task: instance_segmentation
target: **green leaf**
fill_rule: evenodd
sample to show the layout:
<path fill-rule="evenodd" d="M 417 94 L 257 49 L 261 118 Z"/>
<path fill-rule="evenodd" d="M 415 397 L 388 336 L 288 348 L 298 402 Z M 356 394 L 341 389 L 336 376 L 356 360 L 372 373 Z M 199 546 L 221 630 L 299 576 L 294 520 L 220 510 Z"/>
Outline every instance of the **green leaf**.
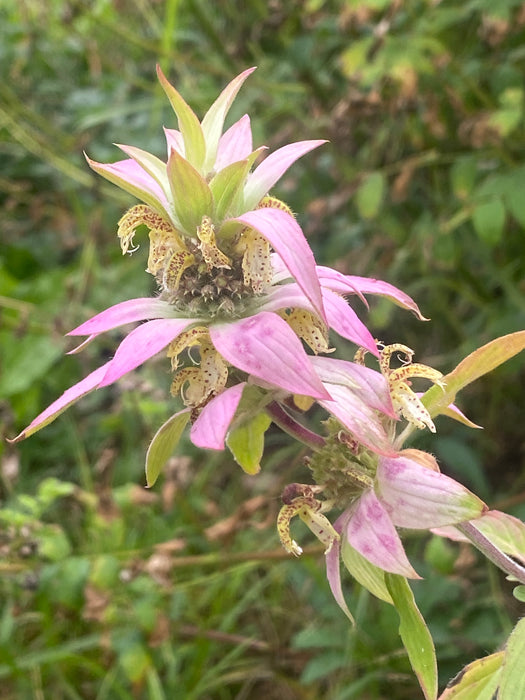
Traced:
<path fill-rule="evenodd" d="M 521 167 L 513 170 L 507 177 L 507 187 L 504 196 L 505 203 L 511 214 L 522 227 L 525 228 L 525 198 L 523 195 L 523 184 L 525 177 L 525 167 Z"/>
<path fill-rule="evenodd" d="M 505 652 L 501 651 L 477 660 L 466 666 L 448 685 L 444 692 L 440 695 L 439 700 L 492 700 L 497 689 L 500 675 L 500 671 Z"/>
<path fill-rule="evenodd" d="M 498 696 L 501 700 L 525 698 L 525 675 L 524 670 L 525 648 L 525 618 L 522 618 L 515 627 L 508 640 L 505 651 L 505 657 L 503 665 Z"/>
<path fill-rule="evenodd" d="M 206 145 L 206 159 L 204 168 L 206 172 L 212 170 L 216 159 L 218 143 L 221 136 L 225 118 L 240 88 L 246 79 L 256 68 L 251 68 L 244 71 L 231 81 L 211 106 L 202 121 L 201 125 Z"/>
<path fill-rule="evenodd" d="M 467 200 L 473 189 L 476 180 L 478 169 L 478 160 L 476 156 L 469 155 L 458 159 L 453 165 L 450 172 L 451 187 L 454 194 L 459 200 Z"/>
<path fill-rule="evenodd" d="M 413 669 L 418 679 L 426 699 L 433 700 L 437 697 L 438 684 L 436 655 L 432 638 L 427 626 L 417 606 L 411 589 L 406 578 L 395 574 L 385 573 L 385 582 L 400 618 L 399 632 Z"/>
<path fill-rule="evenodd" d="M 214 204 L 212 192 L 207 182 L 191 164 L 177 152 L 172 149 L 167 166 L 169 182 L 173 198 L 173 202 L 176 214 L 184 230 L 192 237 L 196 237 L 196 228 L 201 225 L 203 216 L 207 215 L 213 218 L 214 214 Z"/>
<path fill-rule="evenodd" d="M 260 461 L 262 457 L 264 449 L 264 435 L 266 431 L 271 423 L 270 417 L 262 411 L 243 424 L 231 431 L 228 436 L 226 442 L 236 461 L 246 473 L 254 475 L 260 471 Z"/>
<path fill-rule="evenodd" d="M 513 596 L 518 600 L 521 602 L 525 602 L 525 585 L 517 585 L 513 590 Z"/>
<path fill-rule="evenodd" d="M 505 208 L 502 201 L 499 197 L 493 197 L 491 200 L 477 204 L 474 208 L 472 214 L 472 220 L 475 231 L 481 240 L 485 243 L 492 246 L 500 242 L 503 232 L 505 221 Z"/>
<path fill-rule="evenodd" d="M 498 338 L 477 349 L 460 362 L 454 370 L 443 378 L 445 385 L 444 389 L 437 386 L 431 387 L 421 399 L 432 417 L 443 413 L 447 406 L 454 402 L 457 393 L 463 388 L 475 380 L 491 371 L 520 352 L 525 348 L 525 331 L 519 331 Z"/>
<path fill-rule="evenodd" d="M 235 216 L 238 212 L 230 212 L 230 208 L 235 201 L 242 195 L 245 180 L 249 170 L 250 164 L 248 160 L 242 160 L 231 164 L 220 171 L 214 176 L 209 185 L 215 201 L 215 209 L 217 221 L 221 221 L 228 216 Z"/>
<path fill-rule="evenodd" d="M 385 602 L 393 604 L 393 601 L 385 582 L 385 572 L 371 563 L 345 541 L 344 540 L 341 549 L 341 557 L 345 566 L 353 578 L 376 597 Z"/>
<path fill-rule="evenodd" d="M 193 111 L 174 87 L 169 82 L 164 75 L 158 66 L 157 71 L 159 80 L 177 116 L 178 120 L 179 129 L 183 137 L 186 157 L 193 167 L 200 171 L 204 163 L 206 152 L 206 144 L 201 125 L 197 117 Z"/>
<path fill-rule="evenodd" d="M 148 487 L 153 486 L 166 462 L 171 456 L 182 435 L 190 416 L 190 410 L 187 409 L 175 414 L 162 425 L 153 438 L 148 449 L 146 460 L 146 482 Z"/>
<path fill-rule="evenodd" d="M 356 196 L 356 205 L 360 215 L 366 219 L 370 219 L 376 216 L 380 209 L 384 195 L 385 183 L 385 179 L 381 172 L 375 172 L 367 176 L 357 191 Z"/>

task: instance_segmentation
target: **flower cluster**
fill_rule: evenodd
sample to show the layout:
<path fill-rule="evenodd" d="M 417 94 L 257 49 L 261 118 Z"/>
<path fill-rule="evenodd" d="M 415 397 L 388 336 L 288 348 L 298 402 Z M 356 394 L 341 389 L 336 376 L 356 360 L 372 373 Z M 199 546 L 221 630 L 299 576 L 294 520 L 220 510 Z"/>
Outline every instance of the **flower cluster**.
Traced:
<path fill-rule="evenodd" d="M 290 208 L 271 194 L 271 189 L 296 160 L 324 143 L 321 139 L 288 144 L 258 162 L 265 148 L 254 149 L 248 114 L 224 131 L 225 118 L 238 91 L 253 69 L 245 70 L 225 88 L 201 121 L 159 69 L 157 75 L 178 120 L 178 129 L 165 129 L 167 156 L 166 161 L 136 147 L 120 145 L 127 158 L 108 165 L 87 159 L 95 171 L 141 201 L 124 214 L 117 228 L 123 254 L 134 252 L 136 230 L 145 225 L 149 232 L 148 272 L 157 279 L 158 297 L 124 300 L 81 324 L 68 335 L 86 337 L 74 353 L 101 334 L 129 323 L 142 322 L 124 337 L 112 359 L 66 391 L 14 439 L 22 440 L 45 426 L 86 393 L 111 384 L 159 352 L 165 352 L 172 369 L 171 392 L 183 404 L 156 433 L 147 454 L 147 481 L 151 486 L 189 421 L 194 445 L 220 451 L 237 429 L 264 416 L 262 435 L 271 419 L 298 437 L 312 435 L 316 450 L 309 464 L 314 485 L 294 484 L 286 488 L 277 527 L 285 549 L 298 556 L 302 550 L 290 535 L 290 520 L 297 514 L 326 546 L 328 579 L 337 600 L 345 609 L 339 576 L 339 555 L 349 546 L 374 566 L 409 577 L 417 576 L 407 558 L 396 528 L 440 528 L 480 516 L 486 506 L 460 484 L 440 473 L 433 457 L 414 450 L 401 450 L 395 433 L 404 419 L 418 428 L 435 429 L 432 418 L 409 382 L 413 378 L 424 378 L 442 387 L 441 373 L 412 361 L 413 351 L 401 344 L 385 345 L 376 342 L 346 298 L 380 294 L 423 319 L 415 302 L 402 291 L 384 281 L 348 275 L 316 265 L 312 251 Z M 301 421 L 301 411 L 315 401 L 329 413 L 327 438 L 309 432 Z M 354 363 L 329 358 L 331 330 L 359 347 Z M 258 470 L 257 457 L 240 457 L 230 441 L 228 445 L 246 471 Z M 378 370 L 364 365 L 366 352 L 377 358 Z M 325 514 L 334 509 L 340 514 L 332 525 Z M 400 367 L 391 368 L 393 356 L 399 357 Z"/>

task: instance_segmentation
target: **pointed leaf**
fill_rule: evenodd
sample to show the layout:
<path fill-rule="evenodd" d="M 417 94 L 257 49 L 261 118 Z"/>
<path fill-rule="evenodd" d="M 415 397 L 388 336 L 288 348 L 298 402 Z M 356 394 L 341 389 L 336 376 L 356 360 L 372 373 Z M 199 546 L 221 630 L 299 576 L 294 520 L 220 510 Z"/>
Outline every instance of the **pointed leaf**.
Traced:
<path fill-rule="evenodd" d="M 241 199 L 246 176 L 250 168 L 250 164 L 248 160 L 232 163 L 221 170 L 214 176 L 209 185 L 215 202 L 216 219 L 221 222 L 225 217 L 232 214 L 230 210 L 233 203 Z"/>
<path fill-rule="evenodd" d="M 322 319 L 325 320 L 321 291 L 315 268 L 315 260 L 312 252 L 300 227 L 292 216 L 281 210 L 269 208 L 265 208 L 248 212 L 233 220 L 244 224 L 256 230 L 266 238 L 282 259 L 291 274 Z"/>
<path fill-rule="evenodd" d="M 200 171 L 204 163 L 206 152 L 206 145 L 200 122 L 192 110 L 182 97 L 166 78 L 158 65 L 157 68 L 157 74 L 160 82 L 177 116 L 179 128 L 184 140 L 185 156 L 194 168 Z"/>
<path fill-rule="evenodd" d="M 396 526 L 414 529 L 424 529 L 454 524 L 479 517 L 487 508 L 481 500 L 462 485 L 449 477 L 424 466 L 413 459 L 406 457 L 402 455 L 395 457 L 380 457 L 376 476 L 378 494 Z"/>
<path fill-rule="evenodd" d="M 180 439 L 190 417 L 191 409 L 185 409 L 170 417 L 161 427 L 154 436 L 149 446 L 146 457 L 146 482 L 148 487 L 153 486 L 165 464 L 172 455 Z"/>
<path fill-rule="evenodd" d="M 242 468 L 247 473 L 251 475 L 258 473 L 260 470 L 260 461 L 262 458 L 264 450 L 264 436 L 272 421 L 266 413 L 261 412 L 228 433 L 226 442 L 235 460 Z"/>
<path fill-rule="evenodd" d="M 82 380 L 68 389 L 55 401 L 40 414 L 17 436 L 8 442 L 18 442 L 28 437 L 49 424 L 70 406 L 78 400 L 98 387 L 111 363 L 111 361 L 97 369 Z"/>
<path fill-rule="evenodd" d="M 234 162 L 246 159 L 253 152 L 253 144 L 250 119 L 246 113 L 242 118 L 230 127 L 221 137 L 219 141 L 217 155 L 214 169 L 217 172 Z M 266 147 L 260 147 L 254 152 L 258 155 Z"/>
<path fill-rule="evenodd" d="M 215 397 L 204 407 L 192 426 L 190 434 L 191 440 L 196 446 L 207 449 L 223 450 L 225 438 L 238 406 L 246 383 L 242 382 L 225 390 Z"/>
<path fill-rule="evenodd" d="M 498 338 L 479 348 L 462 360 L 454 370 L 444 377 L 445 389 L 435 386 L 425 393 L 422 400 L 432 417 L 436 416 L 442 413 L 444 409 L 454 402 L 457 393 L 463 388 L 475 380 L 494 369 L 523 350 L 525 346 L 525 331 L 519 331 Z"/>
<path fill-rule="evenodd" d="M 169 156 L 167 167 L 168 177 L 172 195 L 174 208 L 184 230 L 192 237 L 196 237 L 196 228 L 201 225 L 203 216 L 214 217 L 214 208 L 213 195 L 207 182 L 191 164 L 174 149 Z"/>
<path fill-rule="evenodd" d="M 311 140 L 293 143 L 284 146 L 268 156 L 256 169 L 251 175 L 247 183 L 245 190 L 245 205 L 246 209 L 254 209 L 260 201 L 270 190 L 292 164 L 302 156 L 326 142 L 325 140 Z"/>
<path fill-rule="evenodd" d="M 99 386 L 106 386 L 116 381 L 125 374 L 134 369 L 162 350 L 188 326 L 195 323 L 195 319 L 157 319 L 142 324 L 128 334 L 118 347 L 114 357 L 108 364 L 108 370 Z"/>
<path fill-rule="evenodd" d="M 102 164 L 90 159 L 86 155 L 86 160 L 92 169 L 111 182 L 150 206 L 168 220 L 172 220 L 168 212 L 170 207 L 167 198 L 159 184 L 141 167 L 132 159 L 128 159 L 109 164 Z"/>
<path fill-rule="evenodd" d="M 385 581 L 400 619 L 399 633 L 403 642 L 413 669 L 418 679 L 426 700 L 436 700 L 438 689 L 437 664 L 435 650 L 431 634 L 417 606 L 408 582 L 404 577 L 386 573 Z"/>
<path fill-rule="evenodd" d="M 128 300 L 112 306 L 101 312 L 68 333 L 68 336 L 96 335 L 129 323 L 149 319 L 173 317 L 174 310 L 172 305 L 159 299 L 151 298 L 139 298 Z"/>
<path fill-rule="evenodd" d="M 343 535 L 349 544 L 373 564 L 384 570 L 413 578 L 420 578 L 409 562 L 398 534 L 386 510 L 375 494 L 372 488 L 362 494 L 349 510 L 350 514 Z"/>
<path fill-rule="evenodd" d="M 278 316 L 269 312 L 261 312 L 258 314 L 235 322 L 210 326 L 210 336 L 217 351 L 233 366 L 264 381 L 293 393 L 308 395 L 314 398 L 324 398 L 328 395 L 310 364 L 309 359 L 302 346 L 301 342 L 286 322 Z"/>
<path fill-rule="evenodd" d="M 206 173 L 213 169 L 216 159 L 219 140 L 222 133 L 225 118 L 240 88 L 246 79 L 255 69 L 255 66 L 244 71 L 231 81 L 208 110 L 202 121 L 201 125 L 206 145 L 206 157 L 204 169 Z"/>

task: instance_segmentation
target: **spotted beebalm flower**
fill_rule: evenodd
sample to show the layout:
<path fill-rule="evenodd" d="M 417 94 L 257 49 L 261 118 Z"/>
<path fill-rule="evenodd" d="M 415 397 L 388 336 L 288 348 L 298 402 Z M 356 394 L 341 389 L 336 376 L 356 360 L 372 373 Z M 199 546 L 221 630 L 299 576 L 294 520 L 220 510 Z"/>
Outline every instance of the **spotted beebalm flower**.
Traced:
<path fill-rule="evenodd" d="M 221 449 L 248 385 L 263 387 L 270 400 L 296 394 L 327 402 L 327 409 L 337 406 L 304 349 L 302 340 L 316 353 L 329 352 L 328 328 L 378 355 L 372 336 L 342 295 L 379 293 L 420 315 L 416 304 L 399 290 L 384 282 L 342 275 L 327 268 L 316 267 L 311 250 L 289 207 L 267 193 L 293 162 L 324 141 L 304 141 L 283 146 L 251 170 L 262 149 L 253 150 L 249 117 L 245 115 L 222 134 L 225 117 L 242 83 L 254 69 L 245 70 L 226 87 L 201 122 L 159 69 L 158 76 L 178 119 L 179 130 L 165 129 L 168 151 L 167 162 L 136 147 L 120 146 L 129 158 L 109 165 L 87 159 L 92 168 L 110 181 L 139 198 L 143 203 L 132 207 L 119 222 L 118 234 L 123 254 L 133 252 L 135 231 L 142 225 L 149 230 L 148 272 L 157 278 L 159 297 L 132 299 L 110 307 L 74 329 L 69 336 L 88 336 L 77 351 L 102 333 L 132 322 L 144 322 L 124 337 L 112 360 L 66 391 L 15 439 L 23 439 L 51 422 L 70 405 L 90 391 L 110 384 L 161 351 L 167 352 L 173 372 L 171 392 L 181 397 L 185 407 L 169 419 L 156 434 L 148 452 L 150 483 L 161 462 L 166 460 L 186 423 L 192 420 L 191 439 L 200 447 Z M 379 443 L 371 410 L 362 395 L 358 402 L 364 429 L 360 430 L 347 407 L 348 423 L 364 444 Z M 265 398 L 257 398 L 255 411 L 264 408 Z"/>
<path fill-rule="evenodd" d="M 320 401 L 335 417 L 328 422 L 329 438 L 308 462 L 316 486 L 295 485 L 285 493 L 278 521 L 278 530 L 284 548 L 297 556 L 302 550 L 290 535 L 290 520 L 297 514 L 325 546 L 327 576 L 336 601 L 349 614 L 342 595 L 339 567 L 340 553 L 351 548 L 377 569 L 414 578 L 418 577 L 407 557 L 397 528 L 420 529 L 440 528 L 480 517 L 486 510 L 485 504 L 461 484 L 440 472 L 436 461 L 430 454 L 410 449 L 399 451 L 396 446 L 396 430 L 402 417 L 417 426 L 435 430 L 434 424 L 407 381 L 412 377 L 423 377 L 441 385 L 441 374 L 432 368 L 411 362 L 413 353 L 408 347 L 398 344 L 387 346 L 378 343 L 380 372 L 365 367 L 362 363 L 365 351 L 357 352 L 357 364 L 325 357 L 313 358 L 312 363 L 330 394 L 332 401 Z M 350 409 L 351 420 L 347 414 L 348 388 L 353 385 L 353 393 L 362 397 L 365 376 L 369 389 L 367 393 L 370 414 Z M 341 513 L 332 525 L 326 514 L 335 509 Z M 393 354 L 398 355 L 402 367 L 394 369 L 390 365 Z M 363 429 L 358 416 L 372 421 L 373 428 Z M 391 397 L 391 411 L 386 410 L 385 392 Z"/>

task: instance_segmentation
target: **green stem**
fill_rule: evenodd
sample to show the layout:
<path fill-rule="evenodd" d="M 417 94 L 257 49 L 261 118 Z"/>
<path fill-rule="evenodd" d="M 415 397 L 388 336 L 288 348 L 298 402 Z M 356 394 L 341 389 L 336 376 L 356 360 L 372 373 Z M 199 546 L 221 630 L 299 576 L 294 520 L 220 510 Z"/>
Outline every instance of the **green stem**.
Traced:
<path fill-rule="evenodd" d="M 310 447 L 315 450 L 318 450 L 325 446 L 326 442 L 323 437 L 311 431 L 307 428 L 296 421 L 289 413 L 285 411 L 281 405 L 276 402 L 271 402 L 265 409 L 274 422 L 285 432 L 297 440 Z"/>
<path fill-rule="evenodd" d="M 466 536 L 472 544 L 488 558 L 493 563 L 504 572 L 518 581 L 522 584 L 525 584 L 525 568 L 516 562 L 497 547 L 470 522 L 467 521 L 457 525 L 456 528 Z"/>

